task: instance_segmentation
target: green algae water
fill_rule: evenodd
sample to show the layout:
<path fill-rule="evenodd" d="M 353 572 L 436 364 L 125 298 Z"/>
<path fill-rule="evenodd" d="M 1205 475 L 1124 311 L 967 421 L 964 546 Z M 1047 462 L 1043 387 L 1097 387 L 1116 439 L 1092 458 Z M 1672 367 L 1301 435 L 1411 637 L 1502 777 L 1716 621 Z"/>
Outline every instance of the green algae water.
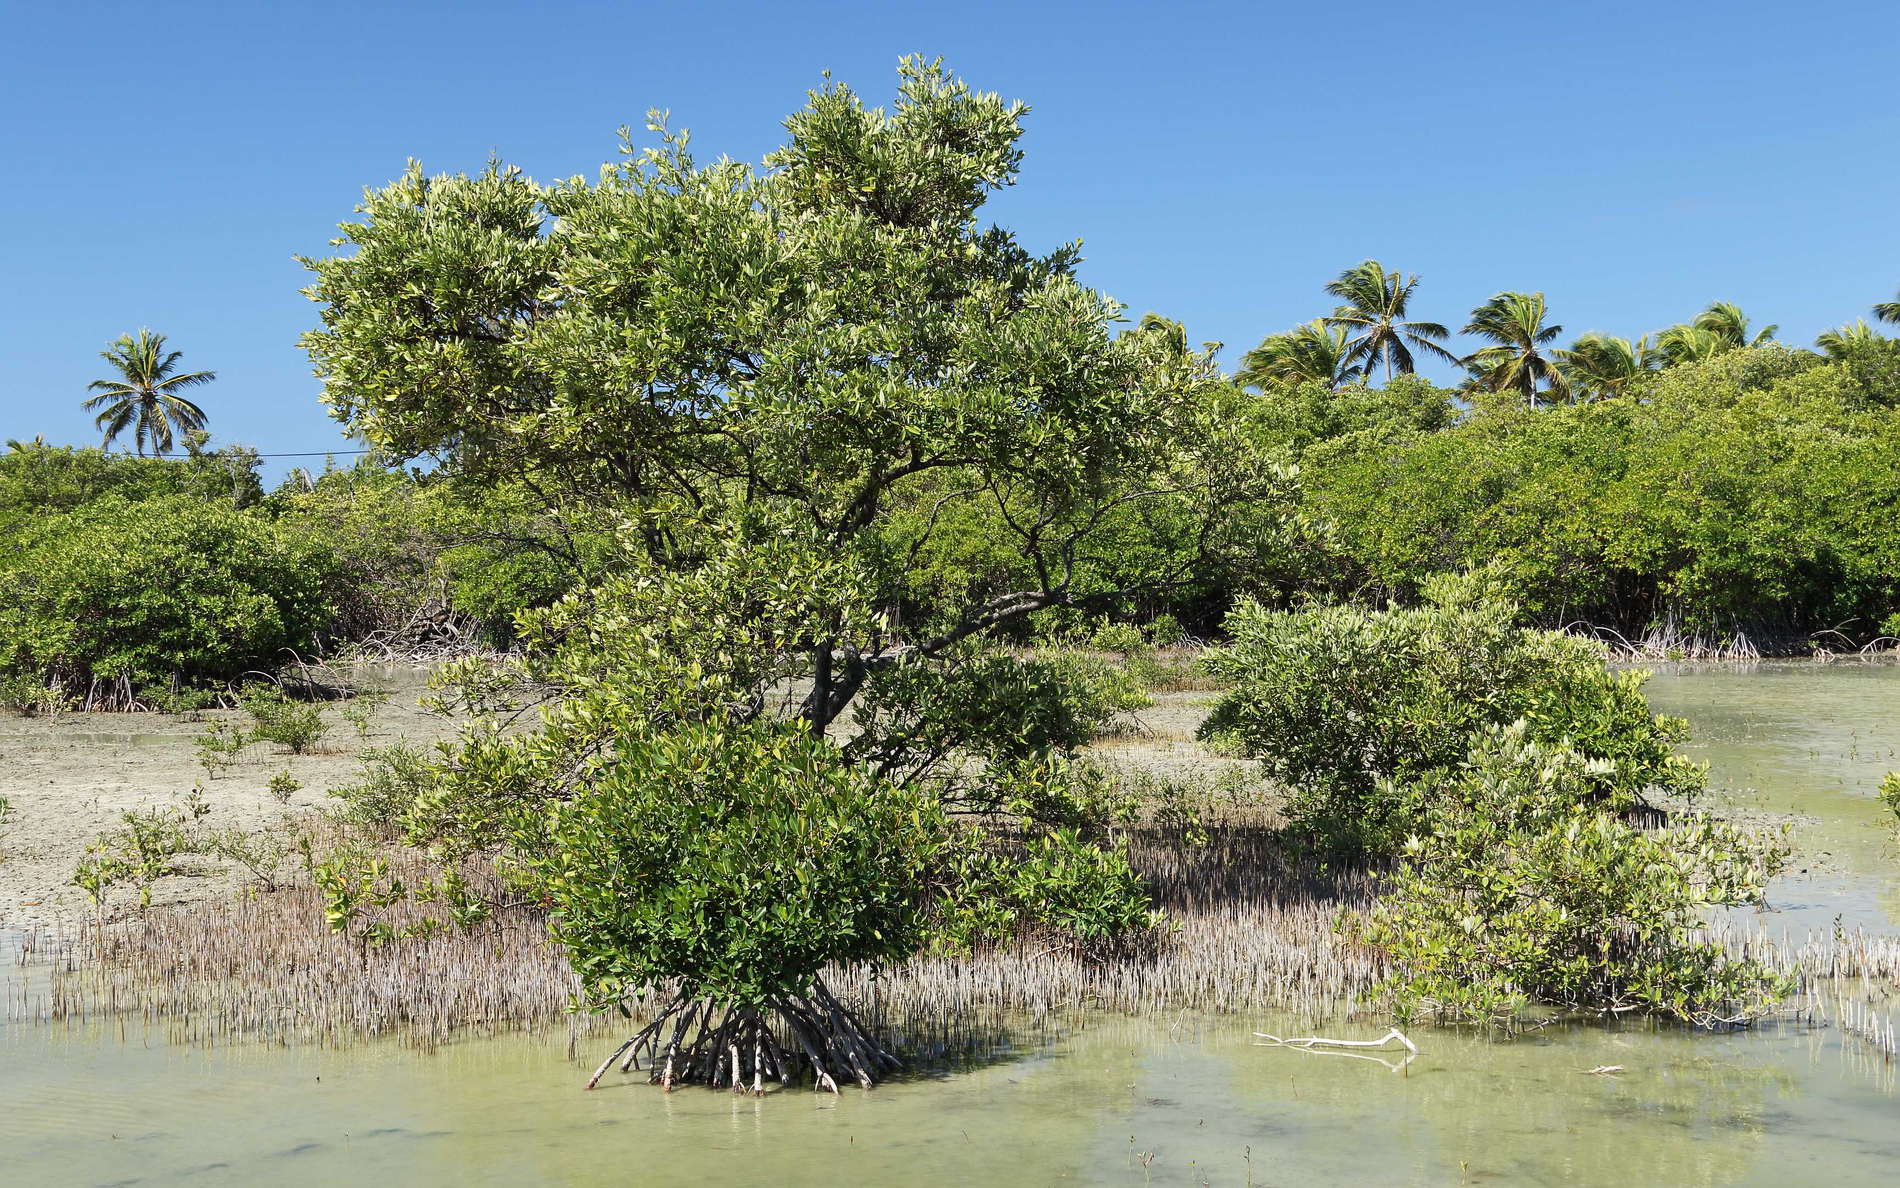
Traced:
<path fill-rule="evenodd" d="M 1693 734 L 1685 753 L 1709 763 L 1720 806 L 1743 814 L 1790 821 L 1796 851 L 1789 875 L 1776 887 L 1762 924 L 1798 931 L 1827 929 L 1838 915 L 1845 925 L 1888 934 L 1900 932 L 1900 848 L 1895 841 L 1895 817 L 1874 795 L 1884 774 L 1900 769 L 1900 665 L 1884 660 L 1778 661 L 1735 667 L 1689 665 L 1657 670 L 1646 687 L 1654 709 L 1689 719 Z"/>
<path fill-rule="evenodd" d="M 1420 1053 L 1321 1054 L 1257 1045 L 1251 1032 L 1307 1033 L 1301 1024 L 1264 1015 L 1127 1017 L 1077 1014 L 1043 1038 L 976 1064 L 936 1068 L 867 1093 L 776 1092 L 761 1100 L 696 1089 L 667 1094 L 633 1081 L 579 1090 L 598 1053 L 567 1054 L 565 1036 L 468 1039 L 427 1053 L 390 1041 L 333 1049 L 252 1045 L 191 1049 L 130 1024 L 0 1025 L 0 1184 L 815 1184 L 981 1183 L 986 1184 L 1890 1184 L 1900 1170 L 1900 1105 L 1893 1062 L 1833 1028 L 1780 1019 L 1747 1033 L 1711 1035 L 1643 1023 L 1555 1029 L 1503 1042 L 1460 1030 L 1419 1030 Z M 1656 708 L 1691 719 L 1697 751 L 1744 812 L 1791 818 L 1806 863 L 1779 884 L 1762 924 L 1797 932 L 1842 917 L 1879 932 L 1896 932 L 1900 858 L 1872 785 L 1900 760 L 1900 667 L 1790 664 L 1670 671 L 1651 685 Z M 1324 1028 L 1338 1038 L 1375 1038 L 1382 1028 L 1366 1020 Z M 0 965 L 15 994 L 34 973 Z"/>
<path fill-rule="evenodd" d="M 553 1042 L 518 1036 L 454 1044 L 427 1055 L 392 1043 L 337 1050 L 240 1047 L 197 1052 L 101 1029 L 11 1028 L 0 1043 L 0 1145 L 9 1184 L 502 1184 L 755 1183 L 1663 1184 L 1888 1183 L 1900 1153 L 1892 1068 L 1829 1031 L 1782 1023 L 1749 1035 L 1705 1036 L 1668 1029 L 1575 1029 L 1502 1043 L 1452 1031 L 1420 1034 L 1422 1054 L 1406 1065 L 1254 1045 L 1251 1020 L 1182 1017 L 1166 1020 L 1092 1019 L 1033 1053 L 838 1097 L 791 1090 L 756 1099 L 697 1089 L 666 1094 L 632 1081 L 583 1093 L 585 1070 Z"/>

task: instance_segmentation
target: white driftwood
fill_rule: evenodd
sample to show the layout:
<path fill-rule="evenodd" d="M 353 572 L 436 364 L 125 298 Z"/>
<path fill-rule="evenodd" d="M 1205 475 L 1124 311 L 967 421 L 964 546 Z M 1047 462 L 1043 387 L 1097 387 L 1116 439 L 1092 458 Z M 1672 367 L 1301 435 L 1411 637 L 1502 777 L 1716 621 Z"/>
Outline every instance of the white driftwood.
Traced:
<path fill-rule="evenodd" d="M 1268 1040 L 1271 1044 L 1261 1046 L 1286 1046 L 1311 1050 L 1318 1045 L 1355 1048 L 1383 1048 L 1395 1040 L 1413 1054 L 1418 1054 L 1419 1050 L 1398 1028 L 1392 1028 L 1382 1037 L 1376 1040 L 1345 1040 L 1316 1037 L 1283 1038 L 1267 1033 L 1253 1033 L 1256 1038 Z"/>

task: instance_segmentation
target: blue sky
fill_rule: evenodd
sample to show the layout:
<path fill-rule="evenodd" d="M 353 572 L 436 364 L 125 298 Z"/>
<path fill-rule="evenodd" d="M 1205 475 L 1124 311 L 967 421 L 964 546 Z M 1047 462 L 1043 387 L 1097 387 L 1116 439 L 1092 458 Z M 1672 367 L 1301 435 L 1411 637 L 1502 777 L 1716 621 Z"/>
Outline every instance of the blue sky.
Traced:
<path fill-rule="evenodd" d="M 1031 247 L 1084 239 L 1083 279 L 1132 306 L 1184 319 L 1193 338 L 1227 341 L 1227 360 L 1265 334 L 1327 311 L 1323 282 L 1366 256 L 1422 275 L 1417 314 L 1454 324 L 1495 290 L 1543 290 L 1567 332 L 1642 333 L 1729 299 L 1800 344 L 1900 289 L 1900 20 L 1891 4 L 1512 4 L 663 4 L 50 4 L 3 0 L 7 50 L 0 76 L 0 210 L 10 230 L 0 280 L 0 436 L 94 442 L 78 404 L 112 336 L 148 324 L 222 378 L 201 393 L 219 437 L 277 452 L 343 446 L 294 340 L 315 318 L 294 253 L 320 253 L 365 186 L 386 183 L 412 155 L 433 172 L 477 169 L 492 152 L 543 179 L 592 172 L 614 152 L 614 128 L 665 106 L 702 152 L 755 159 L 779 143 L 781 121 L 825 69 L 882 102 L 902 52 L 938 53 L 975 84 L 1031 103 L 1023 179 L 990 208 Z"/>

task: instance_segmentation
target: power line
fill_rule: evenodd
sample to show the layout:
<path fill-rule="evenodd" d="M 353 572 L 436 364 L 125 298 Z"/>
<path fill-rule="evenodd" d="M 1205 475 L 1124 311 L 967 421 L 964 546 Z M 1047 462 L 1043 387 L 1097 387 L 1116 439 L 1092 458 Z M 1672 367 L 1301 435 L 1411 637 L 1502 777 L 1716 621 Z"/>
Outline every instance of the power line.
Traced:
<path fill-rule="evenodd" d="M 355 450 L 332 450 L 308 452 L 273 453 L 256 453 L 255 457 L 266 458 L 323 457 L 337 455 L 359 455 L 373 452 L 364 448 Z"/>

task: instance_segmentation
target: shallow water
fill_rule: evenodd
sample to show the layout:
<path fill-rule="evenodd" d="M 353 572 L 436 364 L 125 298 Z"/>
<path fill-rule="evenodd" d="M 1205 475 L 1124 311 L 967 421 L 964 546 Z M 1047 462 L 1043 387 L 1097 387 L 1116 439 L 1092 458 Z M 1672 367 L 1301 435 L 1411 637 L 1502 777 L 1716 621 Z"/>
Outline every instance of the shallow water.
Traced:
<path fill-rule="evenodd" d="M 797 1090 L 757 1100 L 695 1089 L 667 1095 L 636 1081 L 580 1091 L 598 1041 L 570 1060 L 563 1036 L 474 1039 L 425 1054 L 392 1042 L 334 1050 L 246 1046 L 194 1051 L 133 1028 L 0 1025 L 0 1184 L 300 1184 L 770 1183 L 1679 1184 L 1890 1183 L 1900 1162 L 1895 1066 L 1839 1031 L 1782 1021 L 1742 1035 L 1700 1035 L 1644 1025 L 1556 1030 L 1501 1043 L 1453 1030 L 1419 1032 L 1422 1055 L 1395 1071 L 1375 1061 L 1256 1046 L 1249 1033 L 1298 1027 L 1272 1018 L 1181 1016 L 1156 1019 L 1078 1017 L 1063 1035 L 984 1062 L 836 1098 Z M 1890 932 L 1897 908 L 1891 825 L 1871 792 L 1900 739 L 1900 667 L 1764 665 L 1749 670 L 1673 671 L 1651 685 L 1658 708 L 1691 718 L 1717 781 L 1743 785 L 1737 802 L 1763 814 L 1799 814 L 1798 839 L 1827 853 L 1777 887 L 1769 926 L 1824 926 L 1837 913 Z M 1328 1026 L 1329 1035 L 1372 1038 L 1380 1028 L 1368 1022 Z"/>
<path fill-rule="evenodd" d="M 1884 660 L 1778 661 L 1739 666 L 1687 665 L 1656 671 L 1646 687 L 1655 710 L 1689 719 L 1694 734 L 1684 752 L 1709 763 L 1719 802 L 1772 818 L 1792 814 L 1796 855 L 1790 874 L 1775 887 L 1763 925 L 1797 932 L 1828 929 L 1838 914 L 1846 925 L 1885 933 L 1900 931 L 1900 846 L 1896 846 L 1893 814 L 1874 797 L 1882 776 L 1900 768 L 1900 664 Z"/>
<path fill-rule="evenodd" d="M 1690 1184 L 1811 1182 L 1821 1168 L 1834 1184 L 1885 1182 L 1900 1155 L 1891 1066 L 1839 1045 L 1835 1033 L 1790 1024 L 1738 1036 L 1690 1036 L 1678 1031 L 1581 1029 L 1500 1043 L 1448 1031 L 1422 1034 L 1423 1054 L 1397 1072 L 1372 1061 L 1255 1046 L 1248 1031 L 1268 1020 L 1100 1019 L 1032 1054 L 840 1097 L 793 1090 L 759 1100 L 699 1089 L 665 1094 L 638 1082 L 580 1091 L 586 1072 L 554 1041 L 518 1036 L 456 1044 L 426 1056 L 392 1043 L 334 1050 L 245 1047 L 194 1052 L 109 1029 L 9 1029 L 0 1035 L 0 1145 L 13 1183 L 236 1184 L 598 1184 L 667 1181 L 793 1184 L 959 1182 L 992 1183 L 1339 1183 Z M 1585 1071 L 1622 1064 L 1620 1075 Z"/>

